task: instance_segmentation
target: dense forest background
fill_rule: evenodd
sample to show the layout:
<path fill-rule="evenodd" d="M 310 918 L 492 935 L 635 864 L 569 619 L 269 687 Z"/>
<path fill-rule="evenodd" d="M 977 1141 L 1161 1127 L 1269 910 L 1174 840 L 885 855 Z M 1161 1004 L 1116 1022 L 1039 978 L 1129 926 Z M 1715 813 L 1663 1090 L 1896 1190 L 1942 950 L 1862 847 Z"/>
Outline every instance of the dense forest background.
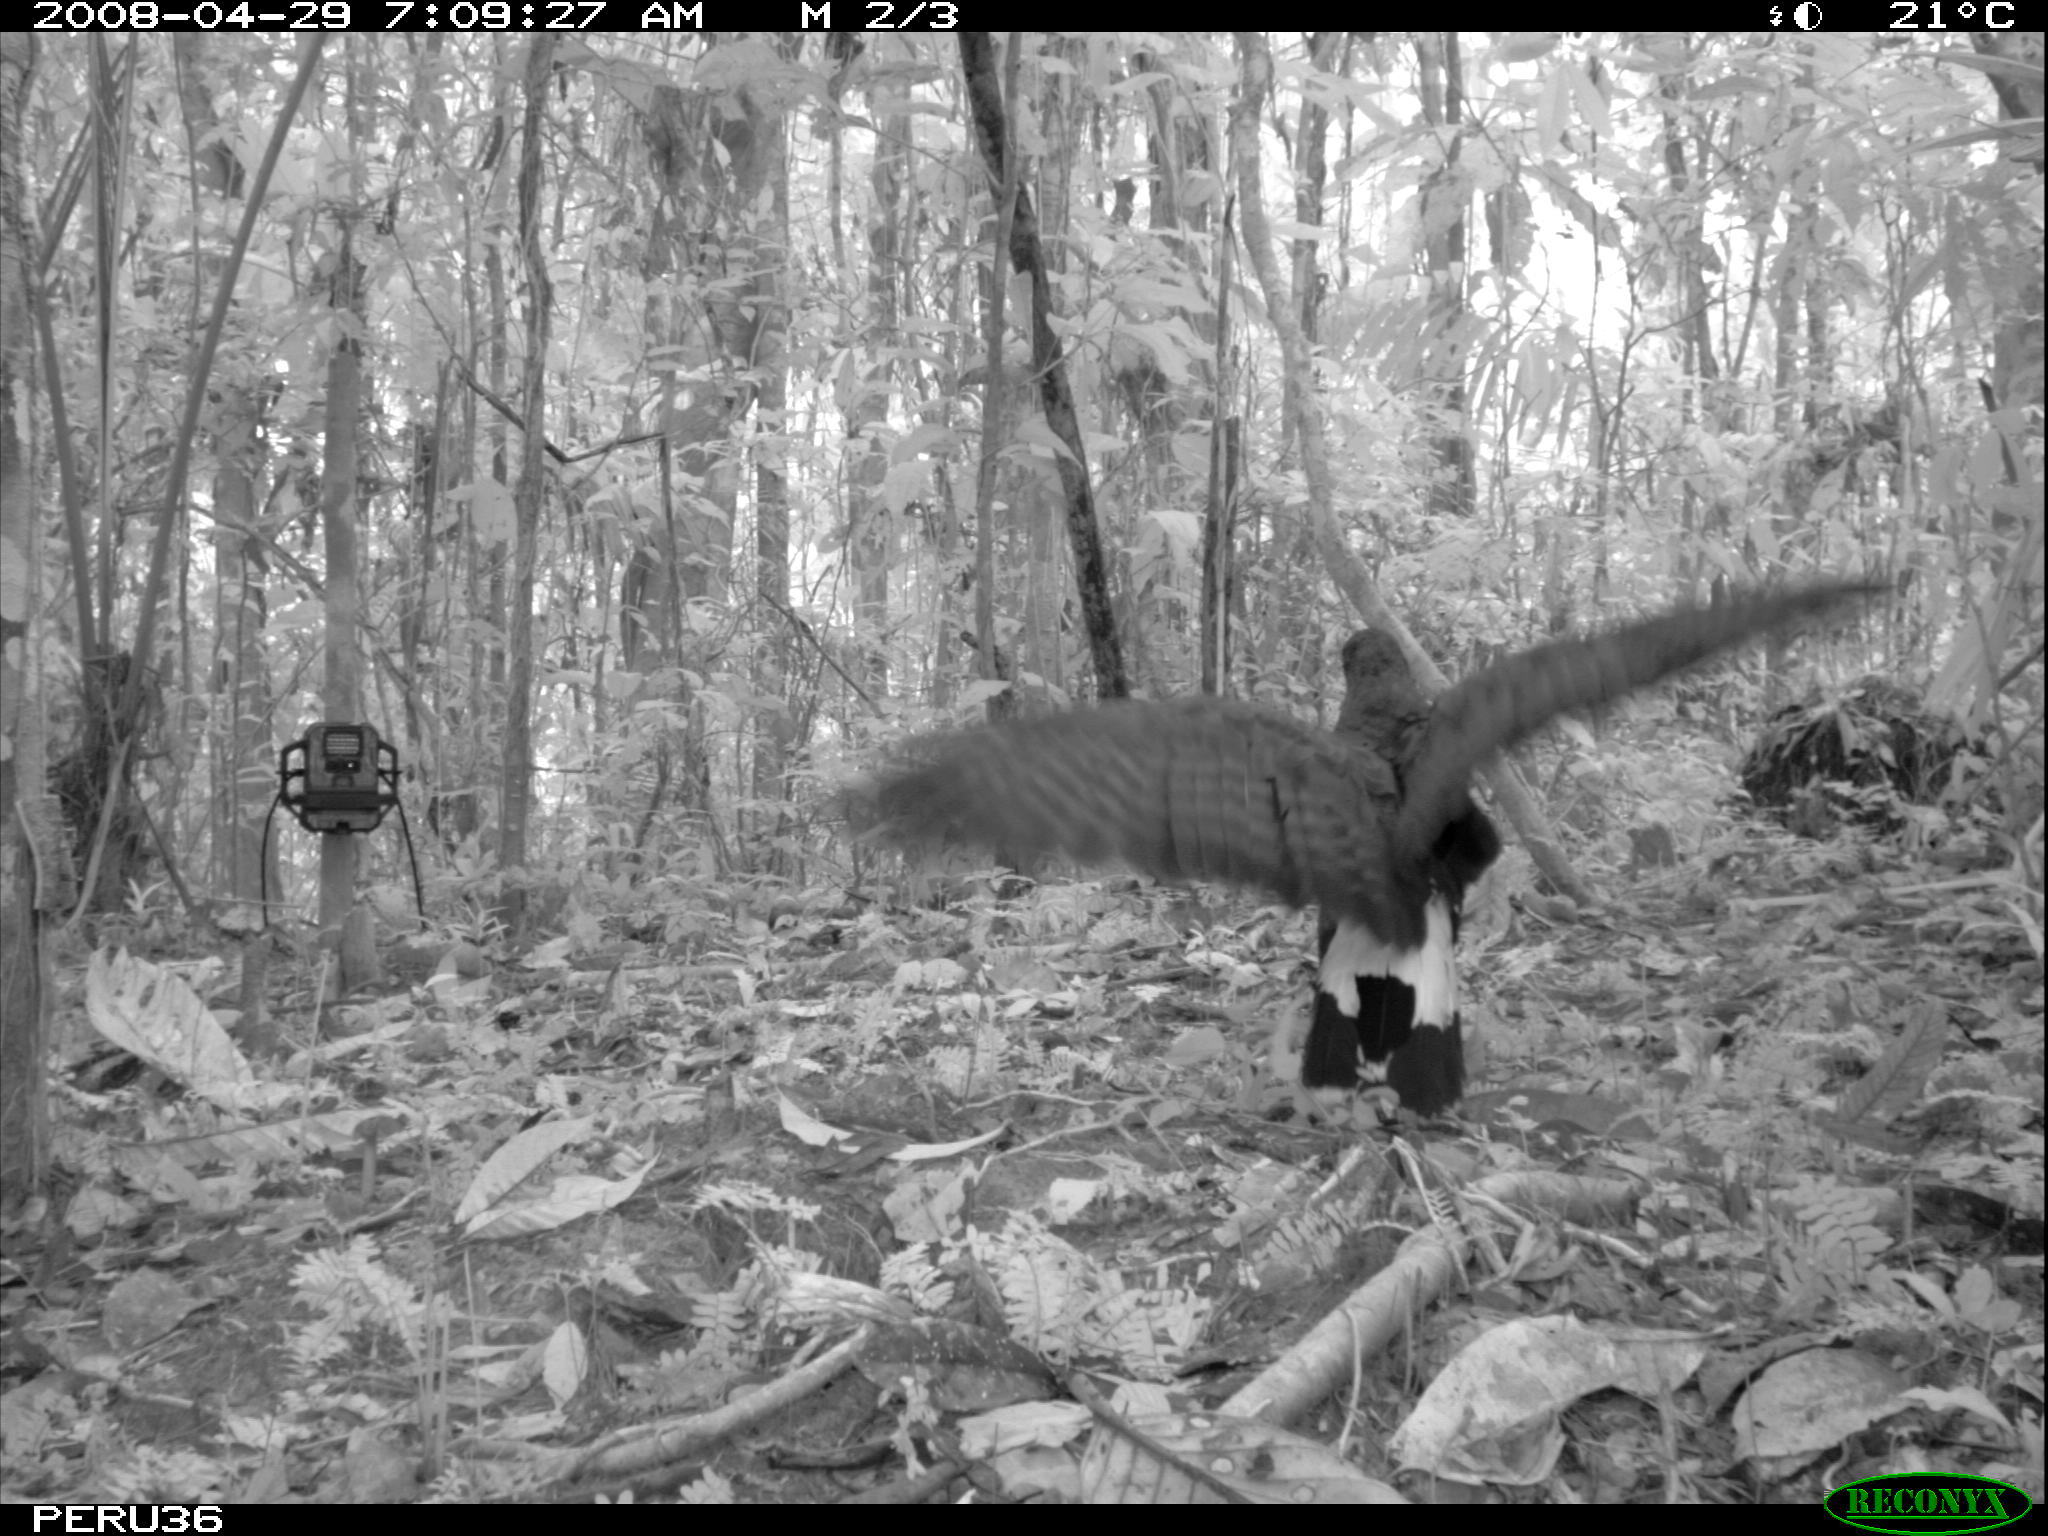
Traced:
<path fill-rule="evenodd" d="M 1485 1484 L 1573 1503 L 1818 1498 L 1833 1477 L 1954 1467 L 2041 1487 L 2043 57 L 2041 34 L 1804 34 L 1365 33 L 0 35 L 0 1364 L 0 1483 L 13 1498 L 346 1501 L 573 1496 L 821 1499 L 888 1478 L 893 1497 L 1160 1497 L 1159 1467 L 1212 1490 L 1229 1449 L 1268 1499 L 1450 1497 Z M 1425 692 L 1553 637 L 1834 577 L 1878 594 L 1527 743 L 1482 774 L 1511 848 L 1469 897 L 1458 942 L 1469 1117 L 1422 1140 L 1332 1136 L 1275 1067 L 1307 1002 L 1311 920 L 1117 879 L 1033 883 L 972 852 L 931 883 L 861 832 L 859 785 L 928 731 L 1133 697 L 1226 694 L 1329 727 L 1344 639 L 1363 621 L 1395 634 Z M 1141 1453 L 1109 1432 L 1109 1400 L 1150 1427 Z"/>
<path fill-rule="evenodd" d="M 593 942 L 619 925 L 687 945 L 863 874 L 834 790 L 908 731 L 964 718 L 1203 688 L 1329 718 L 1336 644 L 1359 618 L 1401 627 L 1432 674 L 1658 606 L 1833 573 L 1888 581 L 1902 599 L 1824 660 L 1835 683 L 1882 673 L 1935 715 L 1980 732 L 2038 635 L 2040 307 L 2038 65 L 1983 33 L 1968 53 L 1873 36 L 1644 38 L 1115 35 L 509 40 L 479 36 L 59 41 L 10 55 L 15 253 L 6 339 L 21 399 L 5 498 L 24 649 L 9 653 L 16 825 L 35 826 L 41 909 L 114 920 L 109 937 L 161 941 L 160 919 L 246 935 L 297 909 L 343 940 L 343 980 L 358 984 L 415 902 L 462 933 Z M 272 827 L 317 723 L 370 724 L 400 771 L 379 792 L 418 815 L 418 843 Z M 1795 684 L 1770 648 L 1756 671 L 1679 694 L 1680 707 L 1732 743 Z M 1540 811 L 1509 775 L 1493 787 L 1540 857 Z M 1687 835 L 1706 801 L 1657 784 Z"/>
<path fill-rule="evenodd" d="M 2033 68 L 1980 34 L 1973 52 L 1884 37 L 1209 37 L 1096 33 L 965 49 L 939 38 L 338 38 L 327 47 L 212 37 L 48 40 L 17 99 L 31 307 L 9 334 L 35 390 L 37 679 L 79 870 L 102 912 L 175 870 L 210 905 L 301 886 L 257 867 L 282 744 L 318 719 L 375 722 L 438 843 L 434 889 L 510 919 L 542 887 L 549 923 L 650 882 L 804 881 L 845 854 L 819 789 L 880 738 L 968 711 L 1210 687 L 1317 711 L 1328 697 L 1333 637 L 1391 603 L 1446 667 L 1645 606 L 1821 571 L 1913 577 L 1921 597 L 1872 663 L 1926 674 L 1943 709 L 1971 711 L 2014 627 L 2002 588 L 2039 564 L 2039 523 L 2007 472 L 2040 391 L 2038 137 L 2016 128 Z M 276 849 L 301 867 L 319 845 L 287 836 Z"/>

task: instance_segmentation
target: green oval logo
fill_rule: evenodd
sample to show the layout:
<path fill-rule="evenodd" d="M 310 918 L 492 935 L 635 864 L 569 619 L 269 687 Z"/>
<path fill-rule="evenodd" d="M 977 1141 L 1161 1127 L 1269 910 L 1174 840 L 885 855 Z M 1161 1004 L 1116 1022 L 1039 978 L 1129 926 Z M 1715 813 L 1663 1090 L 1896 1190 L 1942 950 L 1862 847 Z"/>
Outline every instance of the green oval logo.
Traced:
<path fill-rule="evenodd" d="M 1870 1531 L 1892 1533 L 1940 1533 L 1944 1536 L 1994 1529 L 2020 1519 L 2033 1507 L 2025 1491 L 2003 1482 L 1961 1473 L 1908 1473 L 1867 1478 L 1830 1490 L 1823 1502 L 1828 1512 L 1846 1524 Z"/>

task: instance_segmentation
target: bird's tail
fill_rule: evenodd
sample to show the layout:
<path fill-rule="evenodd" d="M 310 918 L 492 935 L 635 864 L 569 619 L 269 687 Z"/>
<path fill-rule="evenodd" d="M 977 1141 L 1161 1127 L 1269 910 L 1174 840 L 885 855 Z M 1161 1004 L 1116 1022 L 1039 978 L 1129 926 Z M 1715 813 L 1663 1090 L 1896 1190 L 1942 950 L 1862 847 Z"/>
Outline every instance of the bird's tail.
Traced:
<path fill-rule="evenodd" d="M 1317 989 L 1302 1064 L 1302 1085 L 1321 1100 L 1349 1094 L 1360 1087 L 1389 1086 L 1407 1109 L 1428 1116 L 1446 1111 L 1462 1096 L 1464 1077 L 1461 1022 L 1458 1014 L 1454 948 L 1456 920 L 1450 899 L 1439 892 L 1427 904 L 1422 943 L 1408 948 L 1376 936 L 1364 923 L 1340 920 L 1324 942 Z"/>

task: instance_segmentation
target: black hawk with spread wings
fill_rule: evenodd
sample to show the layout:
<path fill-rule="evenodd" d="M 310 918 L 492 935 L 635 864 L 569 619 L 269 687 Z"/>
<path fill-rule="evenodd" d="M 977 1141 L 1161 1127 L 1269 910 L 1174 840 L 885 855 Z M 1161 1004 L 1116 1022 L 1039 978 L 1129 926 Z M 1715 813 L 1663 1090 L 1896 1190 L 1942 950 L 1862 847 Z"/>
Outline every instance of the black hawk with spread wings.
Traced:
<path fill-rule="evenodd" d="M 1500 853 L 1499 833 L 1470 797 L 1477 765 L 1562 714 L 1612 701 L 1748 640 L 1883 590 L 1856 584 L 1828 584 L 1671 612 L 1590 638 L 1553 641 L 1494 662 L 1428 703 L 1393 637 L 1369 628 L 1353 634 L 1342 652 L 1346 694 L 1334 730 L 1320 730 L 1274 709 L 1201 696 L 1162 703 L 1121 703 L 924 739 L 864 790 L 881 835 L 903 844 L 938 840 L 984 844 L 1015 856 L 1059 852 L 1083 861 L 1120 859 L 1159 879 L 1223 881 L 1321 910 L 1319 979 L 1301 1077 L 1312 1091 L 1384 1083 L 1415 1113 L 1438 1114 L 1459 1099 L 1465 1082 L 1453 951 L 1465 892 Z"/>

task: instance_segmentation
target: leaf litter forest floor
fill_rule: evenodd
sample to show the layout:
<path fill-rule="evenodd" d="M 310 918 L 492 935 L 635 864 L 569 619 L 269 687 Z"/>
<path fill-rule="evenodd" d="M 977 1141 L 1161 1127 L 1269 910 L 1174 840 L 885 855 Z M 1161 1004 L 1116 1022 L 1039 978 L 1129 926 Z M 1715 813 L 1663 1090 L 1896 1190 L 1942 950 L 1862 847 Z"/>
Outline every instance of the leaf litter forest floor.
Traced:
<path fill-rule="evenodd" d="M 1304 1018 L 1314 931 L 1308 917 L 1131 883 L 960 879 L 945 911 L 832 892 L 749 911 L 678 893 L 516 956 L 423 939 L 393 946 L 390 980 L 311 1019 L 318 948 L 271 968 L 283 1056 L 246 1061 L 213 1022 L 236 988 L 219 964 L 154 964 L 107 942 L 87 966 L 65 965 L 52 1117 L 60 1188 L 44 1213 L 4 1234 L 0 1493 L 36 1502 L 791 1501 L 1806 1502 L 1853 1478 L 1900 1470 L 1963 1470 L 2041 1488 L 2041 970 L 1982 847 L 1921 858 L 1853 833 L 1821 844 L 1740 822 L 1662 866 L 1584 868 L 1610 902 L 1583 914 L 1536 892 L 1517 852 L 1476 892 L 1461 951 L 1472 1088 L 1456 1123 L 1327 1126 L 1305 1119 L 1267 1060 L 1274 1025 Z"/>

